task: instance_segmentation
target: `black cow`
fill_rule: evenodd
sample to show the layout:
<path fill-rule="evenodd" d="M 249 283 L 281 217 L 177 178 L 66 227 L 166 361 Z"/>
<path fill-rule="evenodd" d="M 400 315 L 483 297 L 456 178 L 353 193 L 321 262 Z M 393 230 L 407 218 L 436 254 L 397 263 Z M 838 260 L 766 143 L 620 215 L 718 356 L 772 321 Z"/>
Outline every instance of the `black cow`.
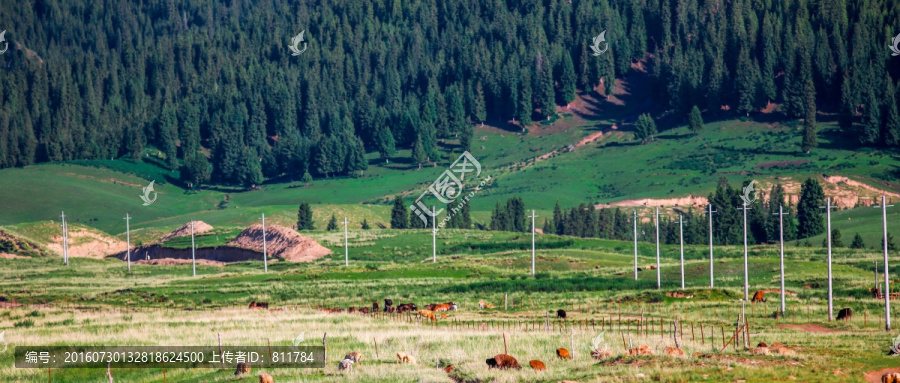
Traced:
<path fill-rule="evenodd" d="M 837 319 L 838 320 L 843 320 L 847 321 L 852 319 L 852 310 L 849 308 L 844 308 L 840 310 L 839 311 Z"/>
<path fill-rule="evenodd" d="M 565 310 L 561 309 L 560 308 L 557 312 L 557 317 L 561 319 L 565 319 L 567 318 L 567 314 Z"/>

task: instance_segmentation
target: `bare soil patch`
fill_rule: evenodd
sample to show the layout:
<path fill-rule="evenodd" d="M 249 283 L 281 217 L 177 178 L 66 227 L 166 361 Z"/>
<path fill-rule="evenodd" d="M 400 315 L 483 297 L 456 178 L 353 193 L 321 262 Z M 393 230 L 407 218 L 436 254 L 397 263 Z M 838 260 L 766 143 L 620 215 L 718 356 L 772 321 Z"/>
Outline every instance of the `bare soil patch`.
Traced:
<path fill-rule="evenodd" d="M 97 259 L 105 257 L 110 254 L 114 254 L 120 252 L 125 251 L 127 246 L 125 242 L 112 237 L 81 228 L 69 230 L 68 234 L 69 238 L 68 255 L 71 257 L 93 258 Z M 51 242 L 46 245 L 50 250 L 63 254 L 63 241 L 61 235 L 56 235 L 51 238 Z"/>
<path fill-rule="evenodd" d="M 873 383 L 881 383 L 881 378 L 883 374 L 890 372 L 900 372 L 900 367 L 891 367 L 885 368 L 879 370 L 875 370 L 863 373 L 863 376 L 866 382 Z"/>
<path fill-rule="evenodd" d="M 265 234 L 267 251 L 269 255 L 294 262 L 311 261 L 329 255 L 332 251 L 310 238 L 302 235 L 289 228 L 275 225 L 268 225 Z M 226 245 L 262 252 L 263 242 L 262 226 L 257 224 L 249 227 Z"/>
<path fill-rule="evenodd" d="M 661 207 L 665 206 L 704 207 L 709 203 L 706 197 L 688 195 L 690 196 L 678 198 L 656 199 L 646 198 L 620 201 L 607 204 L 599 204 L 595 205 L 596 209 L 612 207 L 653 207 L 657 206 Z"/>
<path fill-rule="evenodd" d="M 821 333 L 835 333 L 839 331 L 837 330 L 814 324 L 803 324 L 799 325 L 795 324 L 781 324 L 776 327 L 781 328 L 790 329 L 802 331 L 806 332 Z"/>
<path fill-rule="evenodd" d="M 191 234 L 191 225 L 192 224 L 188 223 L 184 225 L 173 231 L 160 239 L 160 242 L 165 242 L 173 238 L 182 236 L 186 236 Z M 195 235 L 207 232 L 214 228 L 202 221 L 193 221 L 193 232 Z"/>

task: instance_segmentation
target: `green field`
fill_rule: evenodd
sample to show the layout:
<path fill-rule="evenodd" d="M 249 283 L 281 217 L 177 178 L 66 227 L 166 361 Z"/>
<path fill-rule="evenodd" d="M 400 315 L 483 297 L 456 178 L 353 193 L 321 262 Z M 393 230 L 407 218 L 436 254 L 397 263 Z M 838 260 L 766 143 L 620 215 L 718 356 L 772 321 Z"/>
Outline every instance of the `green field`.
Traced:
<path fill-rule="evenodd" d="M 539 235 L 536 278 L 530 277 L 530 238 L 519 233 L 443 230 L 438 235 L 438 263 L 431 263 L 430 230 L 356 230 L 350 239 L 350 268 L 343 267 L 342 235 L 319 231 L 310 235 L 336 253 L 311 264 L 273 263 L 265 275 L 260 262 L 242 262 L 222 267 L 198 265 L 198 277 L 192 279 L 189 265 L 171 266 L 133 265 L 129 274 L 120 260 L 73 259 L 70 266 L 63 266 L 58 258 L 0 259 L 0 288 L 3 297 L 26 305 L 1 311 L 0 322 L 9 346 L 51 344 L 204 345 L 221 333 L 229 345 L 288 345 L 300 333 L 305 333 L 310 346 L 327 331 L 329 364 L 324 370 L 269 370 L 279 381 L 298 378 L 307 381 L 442 381 L 447 375 L 432 366 L 436 358 L 451 359 L 466 375 L 495 381 L 630 380 L 638 373 L 664 382 L 677 375 L 681 380 L 770 381 L 772 377 L 792 375 L 800 381 L 861 381 L 864 372 L 894 365 L 885 353 L 892 335 L 878 329 L 882 303 L 870 298 L 872 261 L 882 259 L 879 251 L 836 250 L 834 268 L 835 308 L 851 307 L 856 315 L 850 323 L 826 321 L 824 249 L 787 247 L 786 276 L 788 312 L 785 318 L 775 320 L 769 315 L 777 309 L 778 294 L 769 294 L 767 303 L 746 306 L 753 342 L 781 342 L 798 351 L 794 356 L 752 356 L 742 346 L 721 351 L 721 331 L 730 337 L 741 306 L 743 265 L 741 247 L 716 247 L 716 289 L 708 289 L 708 249 L 700 245 L 686 248 L 686 291 L 693 299 L 672 298 L 663 293 L 681 290 L 677 246 L 662 246 L 661 290 L 656 290 L 655 271 L 640 271 L 638 281 L 632 280 L 632 243 Z M 397 302 L 456 302 L 461 308 L 433 326 L 414 317 L 319 313 L 316 308 L 362 307 L 388 297 Z M 750 250 L 751 291 L 778 288 L 777 246 L 754 246 Z M 622 336 L 660 351 L 673 343 L 668 325 L 677 316 L 684 326 L 696 326 L 693 338 L 684 327 L 680 345 L 688 354 L 687 358 L 623 356 Z M 502 334 L 510 339 L 509 352 L 525 364 L 530 359 L 542 359 L 550 369 L 537 375 L 528 368 L 512 372 L 488 371 L 483 360 L 503 351 Z M 234 381 L 229 369 L 168 369 L 166 379 L 191 382 Z M 8 380 L 36 382 L 45 380 L 47 371 L 12 369 L 12 353 L 4 353 L 0 375 Z M 126 381 L 162 381 L 162 367 L 146 369 L 113 369 L 114 378 Z M 52 370 L 53 381 L 70 382 L 101 379 L 106 373 L 101 369 Z M 607 330 L 606 340 L 616 356 L 601 362 L 586 356 L 601 327 Z M 336 360 L 351 350 L 361 350 L 367 357 L 349 376 L 336 370 Z M 398 351 L 414 352 L 422 363 L 413 367 L 397 365 L 392 354 Z M 570 337 L 575 337 L 575 360 L 558 362 L 552 352 L 557 347 L 570 348 Z M 655 264 L 655 245 L 640 243 L 639 265 Z M 243 308 L 250 300 L 267 301 L 272 309 L 289 307 L 287 311 L 262 312 Z M 569 310 L 569 320 L 551 319 L 549 332 L 541 328 L 547 311 Z M 817 324 L 834 333 L 801 332 L 777 325 L 802 325 Z M 642 312 L 648 321 L 638 335 L 636 319 L 619 321 L 619 315 L 638 318 Z M 479 299 L 495 304 L 496 310 L 479 310 Z M 379 341 L 380 357 L 374 357 L 373 336 Z M 855 353 L 836 353 L 836 349 L 853 349 Z M 701 322 L 707 339 L 699 340 Z M 660 319 L 666 335 L 659 337 Z M 708 336 L 714 330 L 714 348 Z"/>

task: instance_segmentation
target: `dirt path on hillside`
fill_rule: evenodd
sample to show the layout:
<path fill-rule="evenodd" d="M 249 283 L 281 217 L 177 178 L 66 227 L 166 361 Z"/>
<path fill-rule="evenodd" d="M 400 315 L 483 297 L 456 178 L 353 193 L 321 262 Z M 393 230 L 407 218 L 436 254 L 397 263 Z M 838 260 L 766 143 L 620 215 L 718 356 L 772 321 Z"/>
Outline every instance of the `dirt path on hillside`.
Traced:
<path fill-rule="evenodd" d="M 688 195 L 690 196 L 678 198 L 656 199 L 646 198 L 620 201 L 607 204 L 599 204 L 595 205 L 595 209 L 614 207 L 661 207 L 668 206 L 691 207 L 705 207 L 708 203 L 707 197 L 696 196 Z"/>

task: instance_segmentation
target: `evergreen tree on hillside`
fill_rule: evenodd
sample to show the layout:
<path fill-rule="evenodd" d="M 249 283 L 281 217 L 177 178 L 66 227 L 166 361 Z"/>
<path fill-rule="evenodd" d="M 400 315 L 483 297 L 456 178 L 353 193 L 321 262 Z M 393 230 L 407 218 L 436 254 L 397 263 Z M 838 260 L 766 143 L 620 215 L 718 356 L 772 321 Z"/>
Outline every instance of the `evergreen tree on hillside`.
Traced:
<path fill-rule="evenodd" d="M 404 229 L 408 227 L 409 220 L 408 219 L 409 214 L 405 205 L 401 197 L 400 196 L 396 196 L 393 203 L 393 207 L 391 213 L 391 219 L 390 223 L 392 228 L 399 229 Z"/>
<path fill-rule="evenodd" d="M 853 249 L 865 249 L 865 244 L 863 239 L 861 235 L 857 232 L 854 237 L 852 242 L 850 246 Z"/>
<path fill-rule="evenodd" d="M 893 251 L 896 250 L 896 243 L 895 243 L 893 235 L 889 232 L 887 235 L 887 247 L 889 251 Z M 882 237 L 882 241 L 881 242 L 882 248 L 884 247 L 885 241 L 884 237 Z"/>
<path fill-rule="evenodd" d="M 577 80 L 574 65 L 571 56 L 565 52 L 562 56 L 561 73 L 559 77 L 560 81 L 560 85 L 558 89 L 557 102 L 564 105 L 567 105 L 576 99 L 576 82 Z"/>
<path fill-rule="evenodd" d="M 882 145 L 892 147 L 900 144 L 900 112 L 898 112 L 898 107 L 895 95 L 895 87 L 892 80 L 887 81 L 888 87 L 886 90 L 885 100 L 882 113 L 884 119 L 882 126 L 880 137 L 880 141 Z"/>
<path fill-rule="evenodd" d="M 361 229 L 364 230 L 369 230 L 370 228 L 369 223 L 368 225 L 367 219 L 364 219 L 361 224 Z"/>
<path fill-rule="evenodd" d="M 639 140 L 644 143 L 650 139 L 657 134 L 657 129 L 655 123 L 653 119 L 650 115 L 645 113 L 640 115 L 635 123 L 635 138 Z"/>
<path fill-rule="evenodd" d="M 315 230 L 312 211 L 308 203 L 303 202 L 299 207 L 298 211 L 297 222 L 296 226 L 298 231 L 305 230 Z"/>
<path fill-rule="evenodd" d="M 860 144 L 869 145 L 877 143 L 878 138 L 881 130 L 881 106 L 875 93 L 875 89 L 870 88 L 864 91 L 864 109 L 861 124 L 857 138 Z"/>
<path fill-rule="evenodd" d="M 807 154 L 814 148 L 818 146 L 817 137 L 816 127 L 815 123 L 810 121 L 806 120 L 803 125 L 803 134 L 801 142 L 801 150 Z"/>
<path fill-rule="evenodd" d="M 555 234 L 559 235 L 563 235 L 565 232 L 565 224 L 563 215 L 558 201 L 557 201 L 554 208 L 553 213 L 553 222 L 555 226 Z"/>
<path fill-rule="evenodd" d="M 821 186 L 815 179 L 809 178 L 801 185 L 801 190 L 800 199 L 797 207 L 798 227 L 798 238 L 808 238 L 820 234 L 825 231 L 824 222 L 820 206 L 824 206 L 825 195 Z"/>
<path fill-rule="evenodd" d="M 700 109 L 695 105 L 694 105 L 691 110 L 689 117 L 689 128 L 692 133 L 696 134 L 700 132 L 704 128 L 702 116 Z"/>
<path fill-rule="evenodd" d="M 842 77 L 841 92 L 841 99 L 839 121 L 839 125 L 844 133 L 849 135 L 855 133 L 853 124 L 856 112 L 856 107 L 857 103 L 853 100 L 854 91 L 851 87 L 851 77 L 849 72 L 845 70 Z"/>
<path fill-rule="evenodd" d="M 207 158 L 202 153 L 196 152 L 185 154 L 184 163 L 180 170 L 180 176 L 181 180 L 193 186 L 191 187 L 199 188 L 204 183 L 209 181 L 211 173 L 211 167 Z"/>
<path fill-rule="evenodd" d="M 326 231 L 333 231 L 338 229 L 336 217 L 333 213 L 332 215 L 327 225 Z"/>
<path fill-rule="evenodd" d="M 510 219 L 507 211 L 501 206 L 500 202 L 497 202 L 491 215 L 490 224 L 490 230 L 495 231 L 511 231 Z"/>
<path fill-rule="evenodd" d="M 535 98 L 537 101 L 537 106 L 541 112 L 540 114 L 543 119 L 556 115 L 555 93 L 552 64 L 547 56 L 542 56 L 539 53 L 535 70 Z"/>
<path fill-rule="evenodd" d="M 522 69 L 520 76 L 518 97 L 519 103 L 517 108 L 517 112 L 515 117 L 519 122 L 523 129 L 533 123 L 531 116 L 533 112 L 532 99 L 531 72 L 526 69 Z"/>
<path fill-rule="evenodd" d="M 723 245 L 733 245 L 742 242 L 742 216 L 743 212 L 738 208 L 742 203 L 740 196 L 740 191 L 732 188 L 725 177 L 721 177 L 718 182 L 715 192 L 709 195 L 708 199 L 717 212 L 713 214 L 713 236 L 716 244 Z"/>
<path fill-rule="evenodd" d="M 834 248 L 839 248 L 844 247 L 844 245 L 841 238 L 841 234 L 840 230 L 836 228 L 832 228 L 831 234 L 832 246 Z M 823 247 L 827 247 L 827 238 L 828 237 L 824 238 L 822 243 Z"/>
<path fill-rule="evenodd" d="M 409 214 L 409 223 L 407 228 L 414 229 L 423 229 L 431 227 L 432 223 L 432 219 L 431 219 L 430 215 L 426 215 L 424 220 L 419 216 L 413 213 Z"/>
<path fill-rule="evenodd" d="M 412 154 L 413 161 L 418 165 L 418 169 L 422 169 L 422 164 L 427 161 L 427 156 L 426 151 L 421 138 L 417 136 L 415 143 L 413 147 Z"/>

